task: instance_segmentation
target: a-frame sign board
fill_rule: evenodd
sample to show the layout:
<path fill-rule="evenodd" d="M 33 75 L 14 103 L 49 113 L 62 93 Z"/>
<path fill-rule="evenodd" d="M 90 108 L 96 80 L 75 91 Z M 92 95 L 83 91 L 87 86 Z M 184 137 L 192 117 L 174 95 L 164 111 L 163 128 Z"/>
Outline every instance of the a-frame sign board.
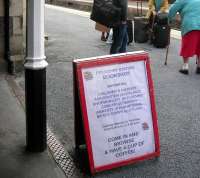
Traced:
<path fill-rule="evenodd" d="M 74 84 L 75 116 L 75 140 L 76 148 L 85 143 L 89 159 L 90 169 L 92 174 L 98 172 L 133 163 L 139 161 L 155 157 L 160 155 L 159 137 L 156 110 L 155 104 L 153 84 L 150 67 L 148 54 L 143 51 L 136 52 L 82 59 L 73 60 Z"/>

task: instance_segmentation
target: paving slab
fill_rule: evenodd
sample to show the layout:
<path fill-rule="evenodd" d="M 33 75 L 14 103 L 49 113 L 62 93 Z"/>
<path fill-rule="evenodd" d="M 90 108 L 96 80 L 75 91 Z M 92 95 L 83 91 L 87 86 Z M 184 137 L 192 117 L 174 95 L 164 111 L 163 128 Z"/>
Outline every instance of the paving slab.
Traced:
<path fill-rule="evenodd" d="M 25 142 L 26 138 L 25 134 L 26 130 L 25 123 L 25 113 L 23 109 L 13 93 L 6 80 L 4 76 L 7 75 L 1 75 L 0 80 L 0 158 L 1 162 L 0 167 L 0 177 L 5 178 L 65 178 L 64 174 L 56 164 L 53 159 L 49 151 L 47 150 L 42 153 L 30 153 L 25 150 Z"/>
<path fill-rule="evenodd" d="M 190 74 L 187 76 L 180 74 L 178 71 L 182 63 L 182 59 L 179 55 L 180 43 L 180 33 L 173 31 L 176 39 L 172 38 L 169 50 L 168 63 L 167 67 L 164 64 L 166 49 L 162 49 L 156 48 L 148 43 L 133 43 L 128 47 L 128 51 L 134 51 L 140 49 L 147 51 L 150 56 L 152 75 L 154 82 L 156 102 L 160 135 L 161 151 L 161 155 L 159 159 L 148 160 L 140 163 L 134 164 L 109 171 L 101 173 L 92 177 L 99 178 L 179 178 L 200 177 L 199 168 L 200 164 L 199 157 L 199 153 L 200 143 L 198 135 L 200 134 L 200 109 L 200 95 L 199 91 L 200 85 L 199 75 L 195 75 L 195 60 L 191 58 L 190 65 Z M 89 18 L 89 13 L 80 13 L 64 8 L 52 6 L 45 6 L 46 18 L 45 23 L 46 27 L 46 31 L 49 36 L 49 40 L 46 49 L 47 60 L 49 64 L 47 71 L 47 99 L 48 121 L 54 132 L 71 156 L 75 158 L 74 151 L 74 130 L 73 85 L 72 60 L 78 58 L 82 58 L 109 54 L 110 45 L 100 40 L 101 33 L 95 30 L 95 24 Z M 85 175 L 84 174 L 83 178 L 87 178 L 91 176 Z"/>

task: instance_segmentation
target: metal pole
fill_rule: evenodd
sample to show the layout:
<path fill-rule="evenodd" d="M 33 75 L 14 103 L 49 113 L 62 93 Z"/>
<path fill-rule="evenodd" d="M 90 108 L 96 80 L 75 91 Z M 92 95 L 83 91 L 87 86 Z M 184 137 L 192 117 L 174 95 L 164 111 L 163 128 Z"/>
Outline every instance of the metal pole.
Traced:
<path fill-rule="evenodd" d="M 46 129 L 46 72 L 46 68 L 48 64 L 45 59 L 46 59 L 44 51 L 44 0 L 27 0 L 27 31 L 26 52 L 25 73 L 25 81 L 26 113 L 26 132 L 27 150 L 33 152 L 41 152 L 45 150 L 47 146 Z"/>
<path fill-rule="evenodd" d="M 168 56 L 169 48 L 169 43 L 166 50 L 166 53 L 164 65 L 167 65 Z"/>
<path fill-rule="evenodd" d="M 170 44 L 170 37 L 171 29 L 169 25 L 169 30 L 168 43 L 166 51 L 166 53 L 164 65 L 167 65 L 168 57 L 169 50 Z"/>

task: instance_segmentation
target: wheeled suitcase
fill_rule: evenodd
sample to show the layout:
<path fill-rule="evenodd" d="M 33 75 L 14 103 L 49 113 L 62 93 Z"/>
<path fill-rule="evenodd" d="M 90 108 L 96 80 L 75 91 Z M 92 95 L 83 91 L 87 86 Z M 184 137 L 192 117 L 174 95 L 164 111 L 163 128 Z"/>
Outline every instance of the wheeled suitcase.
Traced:
<path fill-rule="evenodd" d="M 134 41 L 138 43 L 144 43 L 148 41 L 148 19 L 143 16 L 143 12 L 142 1 L 140 1 L 140 10 L 139 7 L 139 1 L 137 1 L 137 17 L 134 17 Z"/>
<path fill-rule="evenodd" d="M 148 19 L 144 17 L 135 17 L 134 20 L 134 41 L 138 43 L 144 43 L 148 41 Z"/>
<path fill-rule="evenodd" d="M 153 32 L 153 37 L 152 42 L 155 47 L 160 48 L 164 48 L 169 44 L 170 32 L 170 28 L 168 24 L 166 25 L 160 25 L 156 23 L 155 25 L 154 23 Z"/>
<path fill-rule="evenodd" d="M 128 40 L 128 44 L 132 43 L 133 41 L 133 27 L 132 20 L 127 20 L 127 26 Z"/>

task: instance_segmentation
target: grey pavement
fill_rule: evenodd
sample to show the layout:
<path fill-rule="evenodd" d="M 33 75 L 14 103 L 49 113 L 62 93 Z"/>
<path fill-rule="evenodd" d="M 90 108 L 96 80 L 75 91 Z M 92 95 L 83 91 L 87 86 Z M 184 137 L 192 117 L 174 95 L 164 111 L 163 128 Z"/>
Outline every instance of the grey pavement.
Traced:
<path fill-rule="evenodd" d="M 25 151 L 25 141 L 26 139 L 25 134 L 26 130 L 25 125 L 25 113 L 22 106 L 14 94 L 12 88 L 8 83 L 7 76 L 3 74 L 0 74 L 0 163 L 0 177 L 3 178 L 65 178 L 64 174 L 60 168 L 57 165 L 52 157 L 50 152 L 48 150 L 42 153 L 31 153 Z"/>
<path fill-rule="evenodd" d="M 148 44 L 140 44 L 134 43 L 128 47 L 128 51 L 133 51 L 142 49 L 148 52 L 151 58 L 151 66 L 155 89 L 156 101 L 160 134 L 161 150 L 161 155 L 159 159 L 154 159 L 116 169 L 98 174 L 93 177 L 110 178 L 196 178 L 200 177 L 199 167 L 200 167 L 200 100 L 200 76 L 195 74 L 195 60 L 190 60 L 190 75 L 186 76 L 179 73 L 178 71 L 181 65 L 182 60 L 179 56 L 180 41 L 172 38 L 169 53 L 168 65 L 164 67 L 164 62 L 166 49 L 158 49 Z M 63 144 L 66 150 L 74 157 L 74 143 L 73 88 L 72 60 L 78 58 L 82 58 L 108 54 L 110 46 L 100 40 L 100 33 L 94 30 L 95 24 L 87 16 L 47 7 L 46 10 L 46 32 L 49 36 L 49 41 L 46 50 L 47 59 L 49 63 L 47 74 L 47 97 L 48 121 L 53 130 Z M 85 175 L 84 177 L 90 177 Z"/>

